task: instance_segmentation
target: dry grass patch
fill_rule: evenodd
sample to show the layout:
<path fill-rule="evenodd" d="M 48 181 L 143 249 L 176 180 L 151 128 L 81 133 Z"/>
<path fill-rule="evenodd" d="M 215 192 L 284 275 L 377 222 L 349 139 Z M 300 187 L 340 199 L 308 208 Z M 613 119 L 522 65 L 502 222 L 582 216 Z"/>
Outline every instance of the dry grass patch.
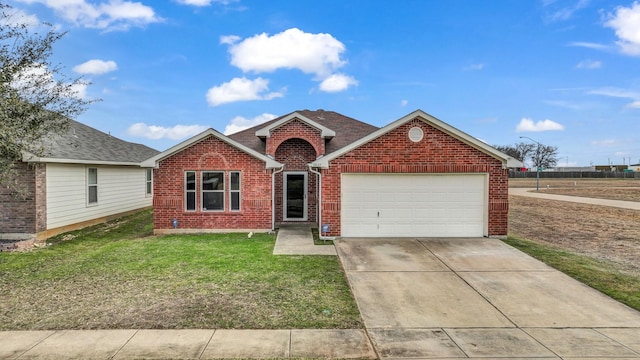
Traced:
<path fill-rule="evenodd" d="M 640 179 L 609 179 L 605 180 L 601 179 L 540 179 L 540 191 L 546 193 L 564 195 L 596 198 L 640 202 Z M 535 188 L 536 184 L 534 179 L 509 179 L 509 187 L 526 188 Z"/>
<path fill-rule="evenodd" d="M 509 226 L 510 236 L 507 242 L 527 253 L 630 306 L 640 310 L 640 211 L 593 205 L 516 196 L 510 196 Z M 594 197 L 632 201 L 637 201 L 637 188 L 640 184 L 639 180 L 549 179 L 551 190 L 558 194 Z M 510 187 L 531 187 L 531 180 L 510 179 Z"/>
<path fill-rule="evenodd" d="M 556 246 L 572 252 L 615 263 L 620 270 L 640 276 L 640 225 L 640 211 L 568 202 L 557 201 L 516 196 L 510 196 L 509 231 L 519 237 L 531 240 L 540 243 Z"/>

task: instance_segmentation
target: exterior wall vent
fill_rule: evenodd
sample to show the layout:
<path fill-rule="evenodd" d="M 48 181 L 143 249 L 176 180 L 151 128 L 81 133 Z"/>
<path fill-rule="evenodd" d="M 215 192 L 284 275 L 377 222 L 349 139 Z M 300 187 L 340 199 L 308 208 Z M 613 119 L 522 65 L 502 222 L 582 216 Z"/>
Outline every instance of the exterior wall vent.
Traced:
<path fill-rule="evenodd" d="M 413 142 L 419 142 L 423 139 L 424 135 L 424 133 L 422 129 L 418 127 L 414 127 L 409 130 L 408 135 L 409 139 Z"/>

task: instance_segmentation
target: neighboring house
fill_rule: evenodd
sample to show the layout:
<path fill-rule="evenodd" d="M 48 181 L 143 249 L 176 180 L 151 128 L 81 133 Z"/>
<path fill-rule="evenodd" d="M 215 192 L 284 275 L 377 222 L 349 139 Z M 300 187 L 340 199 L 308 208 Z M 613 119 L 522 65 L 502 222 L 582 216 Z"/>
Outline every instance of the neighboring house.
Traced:
<path fill-rule="evenodd" d="M 45 239 L 59 233 L 105 221 L 132 211 L 152 206 L 152 170 L 140 167 L 141 161 L 157 154 L 157 151 L 146 146 L 124 141 L 75 121 L 71 120 L 67 133 L 53 135 L 42 141 L 47 155 L 40 157 L 27 153 L 23 154 L 23 161 L 17 164 L 19 181 L 27 185 L 31 195 L 26 199 L 17 199 L 11 196 L 5 187 L 0 187 L 0 240 Z"/>
<path fill-rule="evenodd" d="M 154 167 L 154 233 L 194 232 L 269 231 L 282 223 L 307 222 L 319 224 L 322 237 L 342 237 L 417 237 L 506 236 L 508 213 L 508 168 L 522 166 L 520 162 L 509 157 L 483 142 L 419 110 L 407 115 L 384 127 L 378 128 L 334 112 L 302 110 L 292 113 L 243 131 L 227 136 L 210 129 L 145 161 L 144 166 Z"/>

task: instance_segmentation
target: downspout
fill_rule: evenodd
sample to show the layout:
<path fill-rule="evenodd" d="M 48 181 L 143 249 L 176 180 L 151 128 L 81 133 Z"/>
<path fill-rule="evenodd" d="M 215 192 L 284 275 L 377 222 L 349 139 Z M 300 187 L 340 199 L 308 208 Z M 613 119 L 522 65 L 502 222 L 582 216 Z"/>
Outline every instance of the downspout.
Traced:
<path fill-rule="evenodd" d="M 284 165 L 281 166 L 279 170 L 276 170 L 272 172 L 272 227 L 271 231 L 275 231 L 275 178 L 276 174 L 282 172 L 284 169 Z"/>
<path fill-rule="evenodd" d="M 318 228 L 318 235 L 321 240 L 334 240 L 334 237 L 326 237 L 322 235 L 322 175 L 320 172 L 313 169 L 311 164 L 308 163 L 309 171 L 317 175 L 318 180 L 317 183 L 317 194 L 318 192 L 317 200 Z"/>

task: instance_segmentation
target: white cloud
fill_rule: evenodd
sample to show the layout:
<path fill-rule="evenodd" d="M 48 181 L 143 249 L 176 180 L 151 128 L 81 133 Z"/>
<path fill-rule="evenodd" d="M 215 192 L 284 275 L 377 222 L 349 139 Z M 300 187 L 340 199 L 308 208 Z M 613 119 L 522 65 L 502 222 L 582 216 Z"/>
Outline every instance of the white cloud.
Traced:
<path fill-rule="evenodd" d="M 114 71 L 118 69 L 117 64 L 113 61 L 107 61 L 96 59 L 92 59 L 76 66 L 73 69 L 73 71 L 80 74 L 84 74 L 99 75 Z"/>
<path fill-rule="evenodd" d="M 345 46 L 331 35 L 322 33 L 316 34 L 306 33 L 296 28 L 292 28 L 271 36 L 265 33 L 248 38 L 236 43 L 231 44 L 229 51 L 232 57 L 231 64 L 247 72 L 272 72 L 278 69 L 297 69 L 309 74 L 314 74 L 323 78 L 329 75 L 336 69 L 342 67 L 346 62 L 339 57 L 345 50 Z"/>
<path fill-rule="evenodd" d="M 589 4 L 590 0 L 577 0 L 573 6 L 567 6 L 559 8 L 552 9 L 546 16 L 546 20 L 551 22 L 568 20 L 573 17 L 576 12 L 584 8 Z M 550 7 L 552 6 L 557 2 L 553 1 L 544 1 L 543 4 L 546 7 Z"/>
<path fill-rule="evenodd" d="M 341 56 L 346 50 L 345 45 L 330 34 L 322 33 L 308 33 L 296 28 L 292 28 L 273 35 L 264 33 L 243 39 L 235 35 L 220 36 L 220 43 L 229 45 L 228 51 L 231 56 L 231 64 L 239 68 L 244 72 L 263 73 L 270 73 L 282 69 L 295 69 L 307 74 L 314 74 L 314 81 L 320 81 L 320 90 L 328 92 L 336 92 L 345 90 L 350 86 L 358 84 L 357 80 L 351 76 L 335 72 L 347 63 Z"/>
<path fill-rule="evenodd" d="M 3 9 L 6 15 L 0 18 L 0 25 L 5 26 L 21 26 L 23 25 L 31 28 L 36 27 L 40 25 L 40 21 L 36 15 L 28 14 L 20 9 L 10 8 L 6 9 L 7 8 Z"/>
<path fill-rule="evenodd" d="M 79 83 L 72 86 L 72 91 L 74 92 L 74 96 L 81 99 L 86 99 L 87 97 L 87 89 L 88 85 L 85 83 Z"/>
<path fill-rule="evenodd" d="M 558 123 L 548 119 L 542 120 L 535 122 L 529 118 L 522 118 L 520 122 L 516 128 L 516 132 L 532 132 L 551 131 L 564 130 L 564 126 Z"/>
<path fill-rule="evenodd" d="M 638 101 L 634 101 L 631 103 L 627 104 L 627 107 L 630 108 L 640 108 L 640 100 L 636 100 Z"/>
<path fill-rule="evenodd" d="M 581 69 L 596 69 L 601 68 L 602 64 L 600 61 L 587 60 L 583 60 L 576 65 L 576 68 Z"/>
<path fill-rule="evenodd" d="M 597 140 L 591 141 L 591 145 L 593 146 L 602 147 L 610 147 L 619 145 L 621 142 L 617 140 L 613 139 L 606 139 L 604 140 Z"/>
<path fill-rule="evenodd" d="M 240 37 L 236 35 L 226 35 L 220 37 L 220 43 L 222 44 L 226 44 L 231 45 L 241 40 L 241 37 Z"/>
<path fill-rule="evenodd" d="M 238 0 L 176 0 L 179 4 L 195 6 L 202 7 L 211 5 L 211 3 L 221 3 L 219 4 L 227 5 L 233 2 L 235 2 Z"/>
<path fill-rule="evenodd" d="M 358 85 L 358 81 L 352 77 L 340 73 L 331 75 L 322 81 L 320 85 L 320 90 L 327 92 L 339 92 L 344 90 L 353 85 Z"/>
<path fill-rule="evenodd" d="M 401 99 L 400 105 L 404 107 L 405 106 L 408 104 L 408 100 L 404 99 L 402 101 Z"/>
<path fill-rule="evenodd" d="M 462 68 L 465 71 L 478 71 L 484 69 L 485 65 L 486 64 L 479 63 L 477 64 L 472 64 Z"/>
<path fill-rule="evenodd" d="M 625 106 L 631 108 L 640 108 L 640 92 L 622 89 L 610 87 L 605 88 L 595 89 L 588 92 L 588 94 L 600 95 L 604 96 L 620 98 L 629 99 L 633 101 Z"/>
<path fill-rule="evenodd" d="M 178 125 L 171 127 L 167 127 L 151 125 L 148 125 L 144 123 L 135 123 L 129 127 L 126 131 L 129 136 L 141 137 L 155 140 L 167 138 L 173 140 L 180 140 L 200 133 L 208 129 L 208 126 L 196 125 Z"/>
<path fill-rule="evenodd" d="M 568 46 L 589 48 L 595 50 L 607 50 L 611 48 L 607 45 L 597 43 L 585 42 L 572 42 L 568 44 Z"/>
<path fill-rule="evenodd" d="M 274 119 L 277 117 L 275 114 L 264 113 L 251 119 L 246 118 L 241 116 L 237 116 L 231 120 L 231 122 L 225 127 L 224 134 L 227 135 L 235 133 L 246 129 L 263 123 Z"/>
<path fill-rule="evenodd" d="M 619 40 L 616 42 L 622 52 L 629 55 L 640 56 L 640 4 L 635 0 L 629 8 L 621 6 L 617 7 L 615 13 L 609 15 L 609 19 L 605 24 L 605 26 L 613 28 Z"/>
<path fill-rule="evenodd" d="M 269 91 L 268 85 L 269 81 L 259 77 L 253 80 L 248 79 L 243 77 L 244 78 L 235 78 L 230 81 L 209 89 L 206 95 L 207 101 L 210 106 L 217 106 L 222 104 L 241 101 L 260 100 L 268 100 L 283 96 L 283 94 L 279 92 L 265 93 Z"/>
<path fill-rule="evenodd" d="M 601 88 L 592 90 L 588 92 L 590 94 L 601 95 L 605 96 L 623 98 L 640 99 L 640 93 L 638 92 L 622 89 L 610 87 Z"/>
<path fill-rule="evenodd" d="M 187 5 L 196 6 L 200 7 L 207 6 L 211 5 L 211 0 L 178 0 L 176 1 L 180 4 Z"/>
<path fill-rule="evenodd" d="M 89 3 L 85 0 L 20 0 L 29 3 L 40 3 L 52 9 L 60 16 L 66 20 L 80 26 L 91 28 L 110 30 L 125 30 L 133 26 L 143 26 L 148 24 L 162 21 L 162 19 L 156 15 L 154 9 L 139 2 L 119 0 L 110 0 L 96 4 Z"/>
<path fill-rule="evenodd" d="M 49 90 L 56 87 L 57 82 L 53 74 L 47 67 L 46 64 L 36 63 L 38 64 L 33 64 L 19 73 L 15 74 L 10 84 L 11 87 L 19 91 L 28 98 L 31 96 L 41 92 L 41 89 L 45 89 Z M 86 99 L 86 94 L 87 84 L 78 82 L 70 87 L 70 92 L 65 92 L 60 96 L 65 96 L 69 98 L 73 98 Z M 71 84 L 62 84 L 65 86 Z"/>

